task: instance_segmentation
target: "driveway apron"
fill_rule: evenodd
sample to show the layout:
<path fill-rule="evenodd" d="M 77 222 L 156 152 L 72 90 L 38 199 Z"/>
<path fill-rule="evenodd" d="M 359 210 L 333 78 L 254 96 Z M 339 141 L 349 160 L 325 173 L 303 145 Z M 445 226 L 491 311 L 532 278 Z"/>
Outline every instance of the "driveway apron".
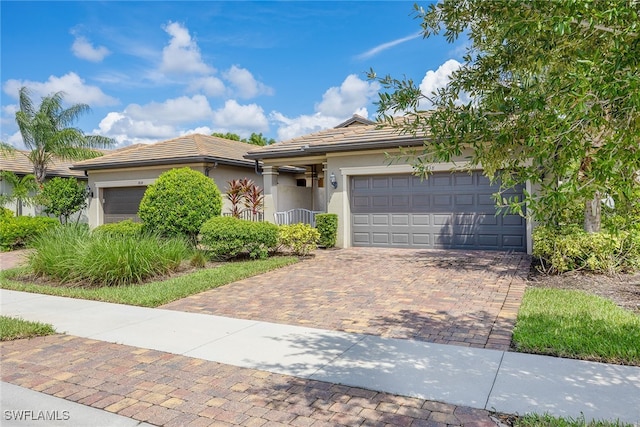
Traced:
<path fill-rule="evenodd" d="M 337 250 L 318 250 L 314 256 L 294 265 L 240 281 L 162 306 L 168 309 L 358 333 L 447 344 L 504 350 L 509 348 L 513 326 L 524 291 L 530 259 L 526 254 L 483 251 L 426 250 L 368 248 L 350 248 Z"/>

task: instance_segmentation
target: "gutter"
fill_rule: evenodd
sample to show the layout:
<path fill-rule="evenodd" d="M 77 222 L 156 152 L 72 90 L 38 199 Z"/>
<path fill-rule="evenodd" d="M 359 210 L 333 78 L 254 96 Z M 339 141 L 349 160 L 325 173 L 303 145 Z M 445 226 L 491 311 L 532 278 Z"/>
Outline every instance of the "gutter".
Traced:
<path fill-rule="evenodd" d="M 251 168 L 254 168 L 254 162 L 249 160 L 239 160 L 220 158 L 208 156 L 200 156 L 196 157 L 184 157 L 156 160 L 156 159 L 136 161 L 127 161 L 86 165 L 74 165 L 70 166 L 70 169 L 75 170 L 90 170 L 113 169 L 132 167 L 176 164 L 197 163 L 213 163 Z"/>
<path fill-rule="evenodd" d="M 352 143 L 327 144 L 311 146 L 308 145 L 290 150 L 282 150 L 270 152 L 269 151 L 263 152 L 247 153 L 244 157 L 248 159 L 260 159 L 290 157 L 300 157 L 311 154 L 337 152 L 386 148 L 396 148 L 406 146 L 418 146 L 423 144 L 424 138 L 414 139 L 416 138 L 394 142 L 392 143 L 388 141 Z"/>

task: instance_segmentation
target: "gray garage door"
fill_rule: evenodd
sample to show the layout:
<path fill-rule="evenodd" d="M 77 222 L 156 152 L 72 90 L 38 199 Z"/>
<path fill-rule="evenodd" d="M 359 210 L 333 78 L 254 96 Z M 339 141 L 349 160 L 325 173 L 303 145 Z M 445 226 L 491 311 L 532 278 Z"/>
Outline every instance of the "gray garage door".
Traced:
<path fill-rule="evenodd" d="M 453 173 L 433 173 L 426 181 L 411 175 L 356 176 L 351 179 L 350 192 L 352 239 L 353 246 L 408 247 L 474 249 L 526 251 L 526 227 L 524 218 L 518 215 L 496 215 L 495 203 L 492 197 L 498 187 L 490 185 L 488 179 L 477 172 L 470 174 L 465 172 Z M 518 188 L 505 196 L 522 195 L 522 189 Z"/>
<path fill-rule="evenodd" d="M 104 223 L 110 223 L 119 222 L 128 219 L 138 222 L 139 218 L 137 214 L 140 202 L 146 189 L 143 185 L 138 187 L 123 187 L 105 188 L 103 193 L 104 201 Z"/>

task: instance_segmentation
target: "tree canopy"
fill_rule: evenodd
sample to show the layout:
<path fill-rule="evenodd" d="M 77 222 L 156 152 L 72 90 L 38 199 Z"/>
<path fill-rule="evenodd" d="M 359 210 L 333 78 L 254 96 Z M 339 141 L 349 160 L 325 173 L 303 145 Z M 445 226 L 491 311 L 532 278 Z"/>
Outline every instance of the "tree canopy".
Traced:
<path fill-rule="evenodd" d="M 601 199 L 611 197 L 619 208 L 635 202 L 640 168 L 640 24 L 638 18 L 640 2 L 614 0 L 537 0 L 512 2 L 476 0 L 443 0 L 424 9 L 416 5 L 415 11 L 425 38 L 442 33 L 450 43 L 467 36 L 469 40 L 461 67 L 453 73 L 447 86 L 432 94 L 422 94 L 412 80 L 376 76 L 372 70 L 369 77 L 380 81 L 387 91 L 380 94 L 378 109 L 385 120 L 403 132 L 428 134 L 421 151 L 411 156 L 418 171 L 427 173 L 430 162 L 449 161 L 470 149 L 469 168 L 482 168 L 489 177 L 497 179 L 503 188 L 530 181 L 537 190 L 534 194 L 525 194 L 525 201 L 498 199 L 513 210 L 521 212 L 525 202 L 534 219 L 558 226 L 569 206 L 577 201 L 583 205 L 585 230 L 599 230 Z M 399 113 L 405 115 L 405 121 L 394 120 Z"/>
<path fill-rule="evenodd" d="M 262 133 L 252 133 L 249 138 L 242 138 L 237 134 L 229 132 L 225 133 L 215 132 L 211 134 L 214 136 L 231 140 L 238 141 L 260 146 L 268 145 L 272 144 L 276 142 L 273 138 L 267 138 L 262 135 Z"/>
<path fill-rule="evenodd" d="M 72 125 L 81 115 L 90 111 L 90 107 L 85 104 L 75 104 L 65 108 L 63 104 L 64 100 L 64 92 L 58 92 L 43 98 L 37 110 L 30 97 L 30 92 L 26 87 L 22 87 L 19 92 L 19 103 L 20 107 L 15 116 L 24 144 L 29 152 L 27 156 L 33 166 L 34 175 L 38 183 L 42 184 L 46 176 L 47 169 L 54 156 L 64 160 L 80 160 L 95 157 L 102 154 L 95 149 L 111 146 L 114 142 L 112 139 L 96 135 L 85 135 L 83 131 Z M 4 144 L 2 148 L 6 150 L 8 145 Z"/>

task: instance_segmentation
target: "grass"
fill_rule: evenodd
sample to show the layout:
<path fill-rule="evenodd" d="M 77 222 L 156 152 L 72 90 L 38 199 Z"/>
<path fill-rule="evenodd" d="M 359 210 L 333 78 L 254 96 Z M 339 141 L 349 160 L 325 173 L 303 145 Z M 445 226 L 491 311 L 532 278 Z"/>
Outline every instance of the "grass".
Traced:
<path fill-rule="evenodd" d="M 118 236 L 108 233 L 92 233 L 87 229 L 75 227 L 57 227 L 36 238 L 31 244 L 35 250 L 28 258 L 28 263 L 34 274 L 50 278 L 63 283 L 81 282 L 101 286 L 116 286 L 142 282 L 149 278 L 169 273 L 177 269 L 182 261 L 191 252 L 187 243 L 184 239 L 163 239 L 158 236 L 145 234 L 122 236 Z"/>
<path fill-rule="evenodd" d="M 14 269 L 0 272 L 0 287 L 4 289 L 108 302 L 148 307 L 155 307 L 201 292 L 239 280 L 292 264 L 299 260 L 295 257 L 273 257 L 261 260 L 230 262 L 214 268 L 197 270 L 196 272 L 164 280 L 141 284 L 87 288 L 51 286 L 28 283 L 15 280 L 25 269 Z"/>
<path fill-rule="evenodd" d="M 616 306 L 612 301 L 580 291 L 545 288 L 528 288 L 525 294 L 518 315 L 513 335 L 513 342 L 519 352 L 544 354 L 562 357 L 597 361 L 611 363 L 640 366 L 640 316 Z"/>
<path fill-rule="evenodd" d="M 21 319 L 4 316 L 0 316 L 0 341 L 4 341 L 48 335 L 54 334 L 56 333 L 51 325 L 36 322 L 26 321 Z"/>
<path fill-rule="evenodd" d="M 513 424 L 514 427 L 633 427 L 633 424 L 620 422 L 621 421 L 605 421 L 595 420 L 587 422 L 583 416 L 576 418 L 572 418 L 554 417 L 546 414 L 544 415 L 533 414 L 520 417 Z"/>

